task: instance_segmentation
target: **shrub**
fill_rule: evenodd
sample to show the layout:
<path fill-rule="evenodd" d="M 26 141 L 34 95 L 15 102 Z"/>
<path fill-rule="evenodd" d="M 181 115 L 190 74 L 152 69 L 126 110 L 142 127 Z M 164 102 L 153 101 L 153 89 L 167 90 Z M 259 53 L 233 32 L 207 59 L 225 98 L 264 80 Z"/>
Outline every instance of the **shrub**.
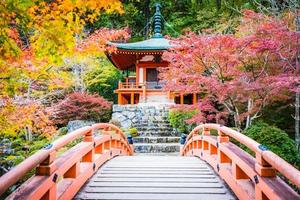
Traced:
<path fill-rule="evenodd" d="M 138 136 L 138 132 L 137 128 L 131 128 L 127 131 L 131 134 L 132 137 L 137 137 Z"/>
<path fill-rule="evenodd" d="M 254 140 L 266 146 L 273 152 L 291 164 L 299 168 L 300 166 L 300 157 L 297 151 L 296 145 L 294 141 L 288 137 L 288 136 L 284 131 L 280 129 L 262 122 L 257 122 L 257 123 L 253 125 L 244 131 L 243 133 Z"/>
<path fill-rule="evenodd" d="M 72 93 L 66 96 L 66 98 L 58 103 L 58 104 L 52 107 L 49 111 L 51 114 L 51 119 L 58 125 L 65 125 L 71 120 L 92 120 L 98 122 L 107 122 L 110 118 L 111 111 L 111 107 L 112 103 L 106 100 L 102 97 L 97 94 L 89 95 L 91 94 L 75 92 L 77 93 Z"/>
<path fill-rule="evenodd" d="M 185 133 L 189 133 L 195 125 L 196 124 L 189 124 L 186 122 L 187 120 L 192 118 L 196 113 L 197 115 L 197 110 L 187 110 L 175 109 L 171 109 L 169 113 L 169 120 L 172 127 L 176 129 L 180 132 Z"/>
<path fill-rule="evenodd" d="M 5 140 L 8 145 L 7 148 L 13 150 L 10 152 L 1 154 L 0 159 L 0 176 L 5 172 L 4 169 L 9 170 L 14 166 L 22 162 L 24 159 L 33 154 L 39 150 L 48 143 L 49 143 L 49 138 L 41 135 L 35 134 L 34 134 L 31 141 L 26 140 L 24 136 L 20 135 L 12 137 L 1 135 L 0 136 L 0 141 L 4 141 Z"/>

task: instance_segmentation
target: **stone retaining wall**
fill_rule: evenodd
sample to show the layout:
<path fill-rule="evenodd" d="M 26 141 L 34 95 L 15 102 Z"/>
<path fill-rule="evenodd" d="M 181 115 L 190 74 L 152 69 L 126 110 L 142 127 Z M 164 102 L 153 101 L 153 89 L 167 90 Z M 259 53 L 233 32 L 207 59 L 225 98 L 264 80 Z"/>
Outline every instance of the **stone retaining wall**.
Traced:
<path fill-rule="evenodd" d="M 120 122 L 122 128 L 129 128 L 134 126 L 137 122 L 144 121 L 156 121 L 154 120 L 160 121 L 165 119 L 163 118 L 167 119 L 169 111 L 170 105 L 164 105 L 160 104 L 156 105 L 150 105 L 139 104 L 135 105 L 113 105 L 113 109 L 112 120 Z"/>

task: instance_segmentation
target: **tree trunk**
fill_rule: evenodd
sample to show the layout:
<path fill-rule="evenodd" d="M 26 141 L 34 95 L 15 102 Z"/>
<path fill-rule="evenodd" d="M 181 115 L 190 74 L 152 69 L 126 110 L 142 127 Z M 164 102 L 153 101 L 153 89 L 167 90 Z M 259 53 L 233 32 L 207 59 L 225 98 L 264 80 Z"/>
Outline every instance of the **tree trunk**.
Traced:
<path fill-rule="evenodd" d="M 246 122 L 246 127 L 245 127 L 247 130 L 248 126 L 249 128 L 252 122 L 252 119 L 250 115 L 251 114 L 248 114 Z M 248 101 L 247 109 L 248 113 L 251 111 L 252 107 L 252 99 L 249 98 Z"/>
<path fill-rule="evenodd" d="M 216 0 L 216 5 L 218 10 L 222 9 L 221 8 L 221 0 Z"/>
<path fill-rule="evenodd" d="M 25 135 L 25 139 L 28 141 L 32 141 L 32 133 L 31 129 L 27 126 L 26 125 L 25 132 L 26 132 Z"/>
<path fill-rule="evenodd" d="M 239 130 L 241 130 L 241 125 L 239 117 L 239 112 L 237 108 L 235 107 L 234 117 L 235 127 Z"/>

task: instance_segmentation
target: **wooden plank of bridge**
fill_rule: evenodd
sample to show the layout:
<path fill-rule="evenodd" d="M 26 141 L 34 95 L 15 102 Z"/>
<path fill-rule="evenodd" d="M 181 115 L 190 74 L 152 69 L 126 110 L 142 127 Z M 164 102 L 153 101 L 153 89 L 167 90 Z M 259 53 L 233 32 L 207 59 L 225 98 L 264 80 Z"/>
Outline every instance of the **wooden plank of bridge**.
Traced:
<path fill-rule="evenodd" d="M 208 200 L 210 199 L 219 200 L 235 199 L 221 180 L 217 176 L 213 170 L 203 161 L 195 157 L 156 156 L 124 156 L 114 158 L 104 165 L 87 183 L 76 196 L 75 199 L 107 199 L 122 200 L 154 200 L 199 200 L 203 199 Z"/>

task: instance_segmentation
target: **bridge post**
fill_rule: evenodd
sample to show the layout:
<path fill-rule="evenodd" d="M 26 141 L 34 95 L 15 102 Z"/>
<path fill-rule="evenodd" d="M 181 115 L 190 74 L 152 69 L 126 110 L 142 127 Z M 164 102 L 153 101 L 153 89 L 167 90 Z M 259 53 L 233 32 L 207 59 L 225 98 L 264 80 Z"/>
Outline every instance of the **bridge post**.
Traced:
<path fill-rule="evenodd" d="M 231 159 L 222 152 L 219 148 L 218 146 L 218 157 L 219 163 L 230 163 L 231 161 Z M 226 143 L 229 142 L 229 137 L 224 134 L 221 130 L 218 130 L 218 134 L 217 139 L 218 144 L 222 143 Z"/>
<path fill-rule="evenodd" d="M 82 162 L 93 162 L 94 160 L 94 155 L 95 153 L 94 146 L 87 154 L 82 157 Z M 89 142 L 93 144 L 94 142 L 94 140 L 93 131 L 89 131 L 85 136 L 83 140 L 85 142 Z"/>
<path fill-rule="evenodd" d="M 276 175 L 276 171 L 274 169 L 268 162 L 263 159 L 262 152 L 256 152 L 256 157 L 255 170 L 260 176 L 265 177 L 275 177 Z"/>
<path fill-rule="evenodd" d="M 56 158 L 56 151 L 52 151 L 49 155 L 46 160 L 41 163 L 37 168 L 36 171 L 36 175 L 46 176 L 50 176 L 57 168 L 57 166 L 53 164 L 53 162 Z"/>
<path fill-rule="evenodd" d="M 200 145 L 201 147 L 201 151 L 203 155 L 204 151 L 209 150 L 209 146 L 208 142 L 207 142 L 203 140 L 202 139 L 202 144 Z M 210 134 L 210 130 L 211 129 L 207 128 L 204 127 L 202 131 L 202 135 L 203 137 L 211 135 Z"/>
<path fill-rule="evenodd" d="M 52 151 L 49 155 L 46 160 L 41 163 L 36 169 L 36 175 L 43 176 L 49 176 L 53 175 L 52 184 L 45 194 L 43 196 L 41 199 L 45 200 L 49 200 L 56 199 L 56 182 L 57 176 L 55 173 L 53 176 L 54 171 L 57 170 L 57 166 L 53 163 L 56 158 L 56 151 Z"/>

